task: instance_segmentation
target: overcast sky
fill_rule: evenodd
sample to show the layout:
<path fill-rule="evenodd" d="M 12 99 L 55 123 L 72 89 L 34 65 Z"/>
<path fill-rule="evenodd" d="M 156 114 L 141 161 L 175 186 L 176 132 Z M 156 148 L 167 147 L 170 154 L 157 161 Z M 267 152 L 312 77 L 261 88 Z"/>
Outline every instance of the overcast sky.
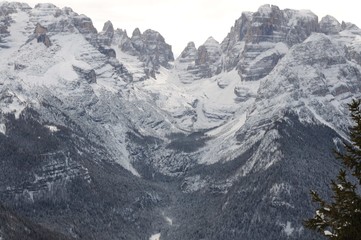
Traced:
<path fill-rule="evenodd" d="M 327 14 L 332 15 L 340 21 L 352 22 L 361 28 L 361 9 L 355 0 L 330 0 L 326 1 L 316 0 L 272 0 L 274 1 L 260 0 L 245 1 L 239 0 L 132 0 L 23 0 L 33 8 L 37 2 L 50 2 L 61 8 L 65 6 L 71 7 L 75 12 L 86 15 L 92 19 L 95 26 L 100 32 L 105 21 L 111 20 L 115 28 L 126 29 L 129 36 L 137 26 L 142 32 L 149 28 L 161 32 L 167 43 L 172 44 L 175 55 L 179 55 L 189 41 L 194 41 L 198 48 L 209 36 L 213 36 L 217 41 L 221 42 L 227 34 L 236 19 L 238 19 L 243 11 L 249 11 L 253 12 L 257 11 L 258 7 L 267 3 L 279 6 L 282 9 L 288 8 L 295 9 L 308 9 L 314 12 L 320 19 Z"/>

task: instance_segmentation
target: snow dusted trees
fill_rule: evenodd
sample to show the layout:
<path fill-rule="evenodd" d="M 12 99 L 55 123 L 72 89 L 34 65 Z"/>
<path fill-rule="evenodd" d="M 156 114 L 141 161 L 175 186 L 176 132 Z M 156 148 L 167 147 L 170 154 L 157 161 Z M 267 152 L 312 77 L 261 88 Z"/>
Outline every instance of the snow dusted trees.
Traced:
<path fill-rule="evenodd" d="M 313 201 L 319 204 L 319 206 L 314 217 L 305 221 L 305 225 L 307 228 L 315 230 L 319 232 L 330 239 L 345 240 L 354 240 L 361 239 L 361 198 L 360 194 L 361 178 L 361 100 L 354 100 L 349 106 L 352 119 L 355 125 L 350 128 L 350 143 L 344 143 L 345 147 L 345 151 L 339 151 L 336 153 L 338 158 L 342 160 L 343 164 L 348 170 L 340 170 L 336 180 L 331 182 L 331 187 L 333 194 L 333 201 L 329 203 L 324 200 L 315 192 L 311 191 Z M 347 176 L 351 174 L 353 176 Z"/>

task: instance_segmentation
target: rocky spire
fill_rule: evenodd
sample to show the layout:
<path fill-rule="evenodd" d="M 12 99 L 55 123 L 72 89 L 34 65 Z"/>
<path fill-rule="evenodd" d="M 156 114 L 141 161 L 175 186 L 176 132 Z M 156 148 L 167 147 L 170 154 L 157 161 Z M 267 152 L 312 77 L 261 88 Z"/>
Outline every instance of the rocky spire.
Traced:
<path fill-rule="evenodd" d="M 139 37 L 141 37 L 142 34 L 141 33 L 139 29 L 140 28 L 135 28 L 132 34 L 132 38 Z"/>
<path fill-rule="evenodd" d="M 104 23 L 104 24 L 102 32 L 110 33 L 114 33 L 113 23 L 112 25 L 111 21 L 108 20 L 108 21 Z"/>
<path fill-rule="evenodd" d="M 178 60 L 182 62 L 194 62 L 197 57 L 197 50 L 195 46 L 194 42 L 189 42 L 186 47 L 182 52 L 179 57 Z"/>
<path fill-rule="evenodd" d="M 112 42 L 114 35 L 114 31 L 113 24 L 109 21 L 108 21 L 104 24 L 102 32 L 99 33 L 98 38 L 98 42 L 103 45 L 108 46 L 110 46 Z"/>
<path fill-rule="evenodd" d="M 126 34 L 126 32 L 117 30 L 115 38 L 117 39 L 118 46 L 120 47 L 122 51 L 128 54 L 139 57 L 137 58 L 145 63 L 145 73 L 149 78 L 149 76 L 154 77 L 160 66 L 168 68 L 170 67 L 169 62 L 174 60 L 172 49 L 170 45 L 166 43 L 164 38 L 159 32 L 149 29 L 141 33 L 138 27 L 133 31 L 131 39 Z"/>

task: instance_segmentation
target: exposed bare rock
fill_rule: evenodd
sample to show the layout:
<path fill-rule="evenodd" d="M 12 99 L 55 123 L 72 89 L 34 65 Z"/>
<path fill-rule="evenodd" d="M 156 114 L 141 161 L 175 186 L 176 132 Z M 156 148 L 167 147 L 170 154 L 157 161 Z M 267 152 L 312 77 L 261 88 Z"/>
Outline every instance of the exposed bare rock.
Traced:
<path fill-rule="evenodd" d="M 50 39 L 47 35 L 48 29 L 42 26 L 38 23 L 35 28 L 34 33 L 36 36 L 38 44 L 40 42 L 44 43 L 45 46 L 50 47 L 52 45 Z"/>
<path fill-rule="evenodd" d="M 281 10 L 276 6 L 270 5 L 263 5 L 254 13 L 246 12 L 242 13 L 241 17 L 236 21 L 230 32 L 221 44 L 221 50 L 212 56 L 212 63 L 206 61 L 209 50 L 202 47 L 198 49 L 199 57 L 197 61 L 204 74 L 197 76 L 202 78 L 217 75 L 223 69 L 227 71 L 237 68 L 240 76 L 245 80 L 257 80 L 267 75 L 284 55 L 285 51 L 292 46 L 305 40 L 313 32 L 319 32 L 318 17 L 310 11 L 302 10 L 298 11 L 289 9 Z M 195 71 L 195 67 L 191 65 L 189 73 L 197 75 L 199 71 Z M 178 62 L 182 62 L 181 55 Z M 210 71 L 206 70 L 208 68 L 214 68 Z"/>
<path fill-rule="evenodd" d="M 335 34 L 339 33 L 342 29 L 342 28 L 341 24 L 337 21 L 337 19 L 329 15 L 323 17 L 320 22 L 319 24 L 320 26 L 320 30 L 322 33 L 329 34 Z"/>
<path fill-rule="evenodd" d="M 284 44 L 286 49 L 291 46 L 304 40 L 313 32 L 318 31 L 318 17 L 309 11 L 281 10 L 278 7 L 269 5 L 264 5 L 258 9 L 258 11 L 252 15 L 252 20 L 244 39 L 244 45 L 240 60 L 237 65 L 240 75 L 246 80 L 257 80 L 267 75 L 284 55 L 283 49 L 279 49 L 280 43 Z M 263 52 L 267 53 L 265 57 Z M 236 62 L 231 60 L 230 62 Z"/>
<path fill-rule="evenodd" d="M 81 15 L 74 17 L 74 19 L 73 19 L 75 27 L 79 30 L 80 33 L 87 34 L 96 34 L 97 32 L 97 31 L 93 25 L 93 24 L 90 18 L 89 18 L 84 15 Z"/>
<path fill-rule="evenodd" d="M 122 51 L 130 55 L 138 57 L 138 59 L 144 63 L 144 71 L 147 77 L 154 77 L 159 68 L 162 66 L 166 68 L 170 68 L 169 62 L 173 61 L 174 59 L 172 51 L 171 46 L 166 43 L 164 38 L 160 33 L 153 30 L 148 29 L 143 33 L 137 28 L 133 31 L 131 39 L 128 37 L 125 31 L 120 30 L 116 30 L 114 35 L 114 39 L 113 43 L 117 45 Z"/>
<path fill-rule="evenodd" d="M 222 68 L 221 59 L 222 52 L 220 44 L 212 37 L 209 37 L 206 42 L 197 49 L 196 50 L 195 46 L 193 42 L 189 43 L 178 58 L 177 61 L 178 67 L 182 69 L 186 69 L 190 73 L 194 75 L 195 79 L 210 77 L 221 72 Z"/>
<path fill-rule="evenodd" d="M 114 29 L 112 23 L 109 21 L 108 21 L 104 24 L 102 32 L 101 31 L 98 35 L 98 39 L 99 43 L 103 45 L 110 46 L 113 40 L 114 33 Z"/>
<path fill-rule="evenodd" d="M 179 60 L 179 61 L 183 63 L 184 62 L 194 62 L 197 58 L 197 48 L 195 46 L 194 42 L 189 42 L 186 47 L 182 52 L 180 55 Z"/>
<path fill-rule="evenodd" d="M 14 70 L 22 70 L 26 68 L 26 65 L 21 64 L 19 63 L 15 63 L 14 66 Z"/>
<path fill-rule="evenodd" d="M 86 80 L 89 84 L 96 83 L 96 74 L 94 70 L 95 69 L 86 69 L 76 66 L 73 65 L 73 69 L 78 73 L 80 77 Z"/>

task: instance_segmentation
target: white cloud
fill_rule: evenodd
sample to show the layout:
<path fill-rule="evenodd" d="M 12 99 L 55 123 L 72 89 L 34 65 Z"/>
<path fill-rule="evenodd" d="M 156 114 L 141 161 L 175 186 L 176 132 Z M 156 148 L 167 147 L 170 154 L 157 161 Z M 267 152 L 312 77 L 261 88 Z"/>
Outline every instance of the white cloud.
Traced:
<path fill-rule="evenodd" d="M 165 38 L 168 43 L 172 45 L 175 53 L 179 54 L 189 41 L 193 41 L 198 45 L 202 44 L 210 35 L 221 42 L 230 29 L 236 19 L 239 18 L 243 11 L 256 11 L 260 5 L 265 4 L 264 0 L 243 1 L 239 0 L 181 0 L 122 0 L 120 1 L 108 0 L 29 0 L 25 1 L 32 6 L 39 2 L 51 2 L 59 7 L 67 6 L 72 8 L 75 12 L 82 13 L 90 17 L 93 21 L 98 30 L 101 30 L 104 22 L 108 20 L 112 21 L 114 27 L 126 29 L 130 35 L 137 26 L 143 31 L 150 28 L 159 31 Z M 359 9 L 354 0 L 332 1 L 323 1 L 305 0 L 301 1 L 279 0 L 273 0 L 270 4 L 277 5 L 282 9 L 286 8 L 297 9 L 309 9 L 319 16 L 320 19 L 327 14 L 334 16 L 340 21 L 352 22 L 361 27 L 361 20 L 359 17 Z"/>

